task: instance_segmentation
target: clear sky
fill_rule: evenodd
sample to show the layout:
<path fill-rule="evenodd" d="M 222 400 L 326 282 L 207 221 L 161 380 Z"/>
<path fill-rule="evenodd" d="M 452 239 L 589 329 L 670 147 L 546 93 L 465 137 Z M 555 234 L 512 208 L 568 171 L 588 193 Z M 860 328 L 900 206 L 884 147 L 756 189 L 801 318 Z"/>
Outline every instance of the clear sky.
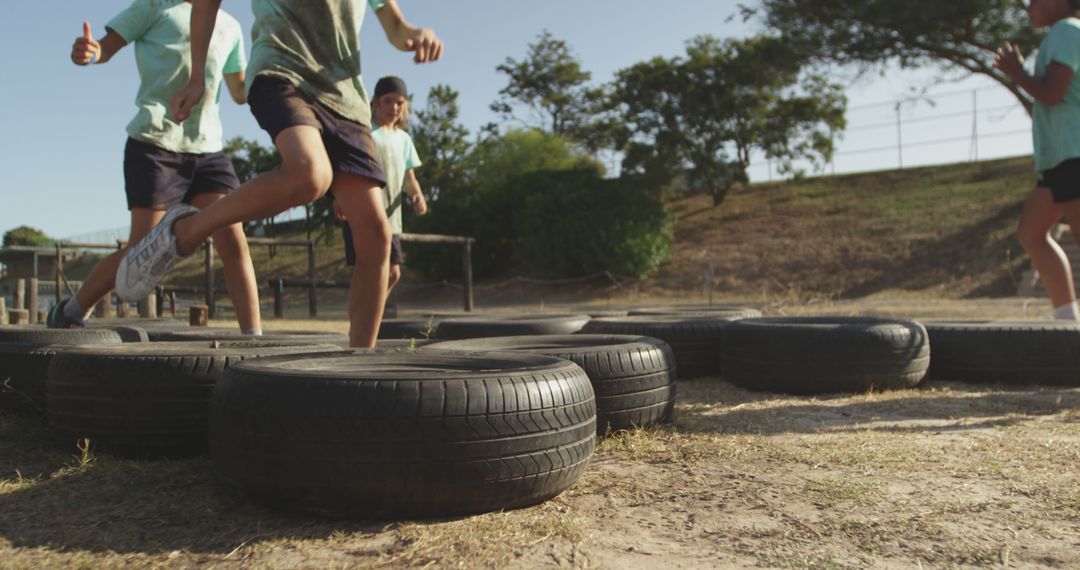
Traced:
<path fill-rule="evenodd" d="M 79 68 L 70 63 L 70 47 L 85 20 L 91 21 L 96 38 L 103 35 L 105 22 L 128 5 L 129 0 L 96 0 L 92 2 L 11 2 L 6 8 L 8 27 L 0 38 L 0 67 L 9 79 L 0 112 L 6 134 L 0 143 L 0 232 L 22 224 L 35 226 L 58 238 L 125 226 L 128 220 L 123 189 L 122 158 L 126 125 L 133 115 L 137 78 L 131 46 L 106 65 Z M 615 71 L 656 55 L 673 56 L 682 52 L 686 40 L 696 35 L 739 36 L 758 31 L 738 19 L 731 20 L 739 0 L 676 0 L 660 3 L 637 0 L 550 0 L 545 2 L 458 0 L 398 0 L 407 18 L 415 24 L 434 28 L 447 45 L 443 62 L 419 66 L 387 44 L 375 17 L 369 13 L 361 34 L 364 76 L 370 90 L 378 76 L 394 74 L 404 77 L 415 96 L 414 105 L 422 108 L 429 87 L 442 82 L 461 92 L 462 121 L 472 132 L 495 118 L 488 108 L 506 81 L 494 68 L 508 57 L 522 59 L 528 45 L 545 29 L 568 42 L 596 82 L 608 81 Z M 849 92 L 852 122 L 869 126 L 896 116 L 891 106 L 864 107 L 904 95 L 912 85 L 929 85 L 938 81 L 933 73 L 892 73 L 854 83 Z M 858 168 L 896 166 L 896 150 L 859 155 L 857 149 L 895 142 L 895 132 L 868 129 L 864 132 L 885 142 L 861 142 L 854 131 L 846 137 L 836 168 L 850 171 L 844 160 Z M 225 137 L 240 136 L 270 144 L 247 110 L 222 97 Z M 981 145 L 981 157 L 1031 152 L 1028 137 L 1010 135 Z M 1002 108 L 987 129 L 1022 130 L 1029 127 L 1022 112 Z M 252 20 L 249 1 L 225 0 L 222 7 L 238 18 L 248 34 Z M 1009 105 L 1011 100 L 1002 88 L 980 91 L 980 105 Z M 936 125 L 936 129 L 954 129 L 960 137 L 972 131 L 971 117 L 952 126 Z M 976 79 L 940 89 L 966 90 L 988 83 Z M 768 166 L 760 163 L 750 172 L 755 179 L 767 178 Z M 958 109 L 970 108 L 970 95 L 956 96 Z M 919 106 L 902 110 L 906 120 L 915 118 Z M 939 150 L 928 149 L 927 163 L 943 156 Z M 918 163 L 913 149 L 905 164 Z M 941 103 L 934 112 L 948 109 Z M 905 137 L 918 137 L 914 129 Z"/>

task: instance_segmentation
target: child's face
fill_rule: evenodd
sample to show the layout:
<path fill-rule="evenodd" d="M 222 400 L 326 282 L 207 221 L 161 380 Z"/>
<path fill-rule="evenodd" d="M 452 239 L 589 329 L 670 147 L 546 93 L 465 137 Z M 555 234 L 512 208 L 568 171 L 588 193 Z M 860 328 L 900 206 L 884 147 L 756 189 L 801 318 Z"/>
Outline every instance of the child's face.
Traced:
<path fill-rule="evenodd" d="M 1071 15 L 1072 9 L 1068 0 L 1025 0 L 1026 8 L 1029 19 L 1032 26 L 1038 28 L 1050 26 L 1061 19 Z"/>
<path fill-rule="evenodd" d="M 405 96 L 394 93 L 389 93 L 379 97 L 378 105 L 380 116 L 383 122 L 388 123 L 395 123 L 399 121 L 403 113 L 407 100 Z"/>

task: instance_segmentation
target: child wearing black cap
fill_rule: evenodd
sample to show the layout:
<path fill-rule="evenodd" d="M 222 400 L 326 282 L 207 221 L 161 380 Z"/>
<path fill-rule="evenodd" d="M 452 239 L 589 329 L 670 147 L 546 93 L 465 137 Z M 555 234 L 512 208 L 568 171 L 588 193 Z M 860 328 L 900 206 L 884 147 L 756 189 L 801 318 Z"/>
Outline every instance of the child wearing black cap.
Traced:
<path fill-rule="evenodd" d="M 422 164 L 411 137 L 404 129 L 407 125 L 409 113 L 409 100 L 405 81 L 395 76 L 387 76 L 380 79 L 376 84 L 372 104 L 373 130 L 371 135 L 375 146 L 376 154 L 386 179 L 386 184 L 383 188 L 383 199 L 392 233 L 388 286 L 388 293 L 400 279 L 403 256 L 401 242 L 403 193 L 410 198 L 413 211 L 420 216 L 427 212 L 427 204 L 414 170 Z M 347 265 L 355 265 L 356 253 L 352 232 L 347 220 L 343 225 L 343 235 Z M 334 209 L 338 218 L 345 221 L 345 216 L 335 200 Z"/>
<path fill-rule="evenodd" d="M 152 289 L 178 260 L 192 253 L 212 232 L 231 223 L 268 217 L 292 207 L 307 204 L 332 190 L 337 202 L 352 227 L 358 255 L 349 290 L 350 344 L 355 347 L 374 347 L 387 293 L 391 232 L 383 204 L 384 175 L 376 159 L 370 132 L 370 110 L 360 71 L 359 31 L 366 6 L 362 0 L 251 0 L 254 14 L 251 60 L 247 72 L 248 104 L 261 127 L 269 133 L 282 158 L 281 168 L 256 177 L 211 206 L 197 212 L 186 209 L 170 210 L 164 221 L 128 251 L 117 272 L 117 292 L 123 299 L 139 299 Z M 205 94 L 205 63 L 220 0 L 193 0 L 191 20 L 192 67 L 189 82 L 171 101 L 174 119 L 182 122 Z M 394 0 L 366 0 L 378 18 L 389 42 L 400 50 L 413 52 L 417 64 L 441 59 L 443 45 L 431 29 L 414 27 L 406 21 Z"/>

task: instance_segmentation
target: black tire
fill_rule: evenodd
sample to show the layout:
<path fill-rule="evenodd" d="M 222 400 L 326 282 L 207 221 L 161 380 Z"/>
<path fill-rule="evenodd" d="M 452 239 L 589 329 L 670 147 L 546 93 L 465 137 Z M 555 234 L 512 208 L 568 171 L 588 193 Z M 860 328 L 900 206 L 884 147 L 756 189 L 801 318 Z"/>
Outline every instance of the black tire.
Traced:
<path fill-rule="evenodd" d="M 184 456 L 205 453 L 207 449 L 207 420 L 210 396 L 222 372 L 240 360 L 268 356 L 320 352 L 344 353 L 341 348 L 282 342 L 211 341 L 131 344 L 116 346 L 88 346 L 74 347 L 55 356 L 48 370 L 47 395 L 50 404 L 47 413 L 51 438 L 67 447 L 84 438 L 90 439 L 96 449 L 122 456 L 141 458 Z"/>
<path fill-rule="evenodd" d="M 198 327 L 192 327 L 182 330 L 147 330 L 150 340 L 154 342 L 176 342 L 211 341 L 215 340 L 228 341 L 287 342 L 297 342 L 313 344 L 333 344 L 341 346 L 348 346 L 348 339 L 346 335 L 337 333 L 314 331 L 267 331 L 259 336 L 242 334 L 238 329 L 226 328 Z"/>
<path fill-rule="evenodd" d="M 441 341 L 423 338 L 415 339 L 378 339 L 376 343 L 376 348 L 399 350 L 406 350 L 417 349 L 428 346 L 440 344 Z"/>
<path fill-rule="evenodd" d="M 46 380 L 49 363 L 56 354 L 68 346 L 87 344 L 119 344 L 123 341 L 117 332 L 109 330 L 75 329 L 51 329 L 36 327 L 14 327 L 2 326 L 0 330 L 0 411 L 19 414 L 40 414 L 46 410 Z"/>
<path fill-rule="evenodd" d="M 917 322 L 866 317 L 776 317 L 733 321 L 722 332 L 718 348 L 724 379 L 748 389 L 804 395 L 849 392 L 862 392 L 913 388 L 925 378 L 930 359 L 930 346 L 925 328 Z"/>
<path fill-rule="evenodd" d="M 181 330 L 189 328 L 187 323 L 176 319 L 166 318 L 111 318 L 103 319 L 91 318 L 87 323 L 87 328 L 112 328 L 117 326 L 134 327 L 145 329 Z"/>
<path fill-rule="evenodd" d="M 657 338 L 668 343 L 674 354 L 679 379 L 717 376 L 721 373 L 716 357 L 716 345 L 720 331 L 731 321 L 717 317 L 695 316 L 629 316 L 620 318 L 608 318 L 594 319 L 585 325 L 581 332 L 591 334 L 637 335 Z"/>
<path fill-rule="evenodd" d="M 431 336 L 438 324 L 438 319 L 432 318 L 424 319 L 383 319 L 378 333 L 378 339 L 426 339 Z"/>
<path fill-rule="evenodd" d="M 449 341 L 436 344 L 430 350 L 493 351 L 512 351 L 553 356 L 574 362 L 583 368 L 590 379 L 596 396 L 597 420 L 597 433 L 603 434 L 616 430 L 647 426 L 671 420 L 676 397 L 676 383 L 675 358 L 668 344 L 654 337 L 576 334 L 502 337 Z"/>
<path fill-rule="evenodd" d="M 699 315 L 712 316 L 731 320 L 745 318 L 757 318 L 762 316 L 761 311 L 757 309 L 733 306 L 686 305 L 682 306 L 657 307 L 630 309 L 628 316 L 666 316 L 670 315 L 683 316 L 695 316 Z"/>
<path fill-rule="evenodd" d="M 140 343 L 149 342 L 149 335 L 146 329 L 134 326 L 118 325 L 113 325 L 105 327 L 95 327 L 95 329 L 108 330 L 116 332 L 124 343 Z"/>
<path fill-rule="evenodd" d="M 517 353 L 402 352 L 371 350 L 348 355 L 310 358 L 282 357 L 241 363 L 229 369 L 216 388 L 211 406 L 210 433 L 212 462 L 222 479 L 276 506 L 334 516 L 404 518 L 462 515 L 531 505 L 554 496 L 579 480 L 593 451 L 595 439 L 595 399 L 587 376 L 576 364 L 551 357 Z"/>
<path fill-rule="evenodd" d="M 1080 386 L 1080 323 L 1052 321 L 1013 322 L 1003 321 L 931 321 L 923 323 L 927 330 L 933 350 L 930 366 L 930 378 L 983 383 L 999 382 L 1011 384 L 1034 385 Z"/>
<path fill-rule="evenodd" d="M 442 320 L 435 329 L 434 337 L 443 340 L 455 340 L 475 338 L 506 336 L 571 334 L 580 331 L 584 325 L 590 321 L 590 316 L 583 314 L 523 314 L 521 315 L 499 315 L 480 317 L 455 318 Z"/>

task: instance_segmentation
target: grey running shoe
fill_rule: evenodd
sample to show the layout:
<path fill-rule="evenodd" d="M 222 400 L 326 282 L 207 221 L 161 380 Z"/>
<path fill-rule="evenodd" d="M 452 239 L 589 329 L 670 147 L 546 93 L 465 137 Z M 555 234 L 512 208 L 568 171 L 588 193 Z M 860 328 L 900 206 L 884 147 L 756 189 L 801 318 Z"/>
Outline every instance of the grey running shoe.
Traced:
<path fill-rule="evenodd" d="M 175 236 L 173 226 L 178 219 L 197 213 L 199 209 L 186 204 L 179 204 L 168 209 L 163 219 L 141 240 L 132 246 L 121 261 L 116 276 L 115 289 L 118 296 L 127 303 L 144 299 L 160 282 L 168 271 L 183 257 L 177 253 Z"/>
<path fill-rule="evenodd" d="M 63 309 L 72 298 L 69 297 L 54 305 L 47 314 L 46 323 L 48 328 L 56 329 L 65 328 L 84 328 L 87 324 L 85 320 L 73 320 L 66 316 Z"/>

